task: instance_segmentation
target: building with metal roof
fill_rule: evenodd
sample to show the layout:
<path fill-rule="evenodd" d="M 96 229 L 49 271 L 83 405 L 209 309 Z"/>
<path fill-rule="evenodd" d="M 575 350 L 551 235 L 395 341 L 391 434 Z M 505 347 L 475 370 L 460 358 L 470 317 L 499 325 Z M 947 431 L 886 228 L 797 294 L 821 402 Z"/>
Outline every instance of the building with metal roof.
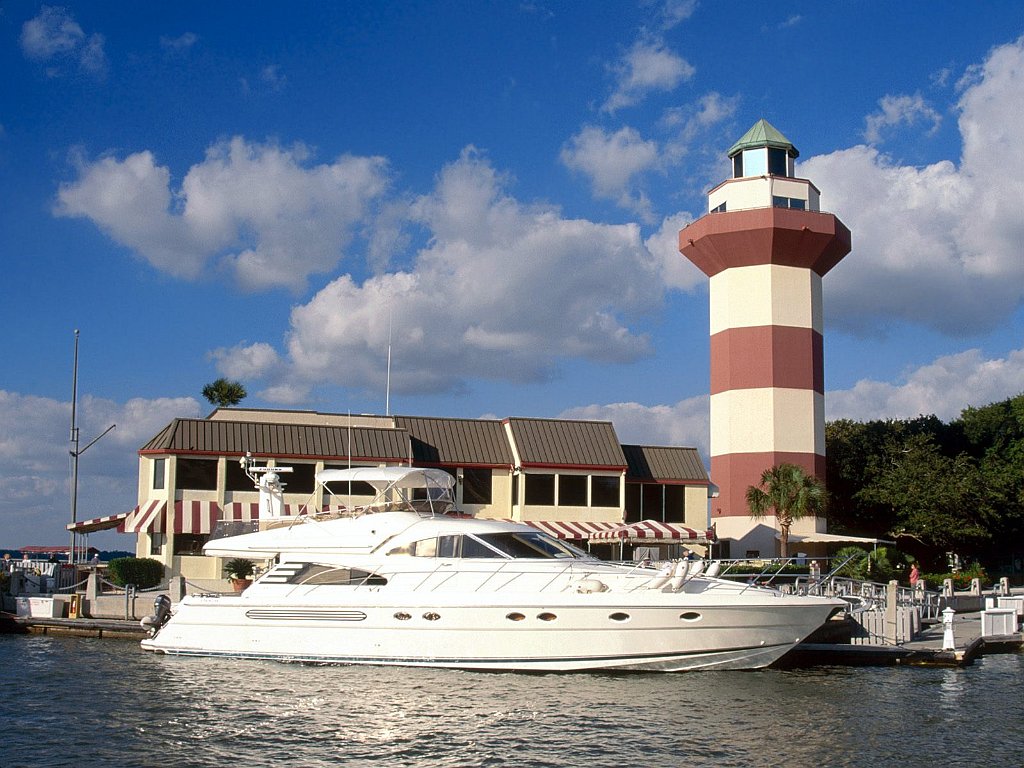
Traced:
<path fill-rule="evenodd" d="M 162 560 L 172 573 L 196 580 L 220 579 L 220 561 L 202 556 L 202 547 L 219 521 L 258 519 L 258 493 L 238 461 L 249 455 L 258 464 L 291 468 L 285 480 L 285 514 L 298 515 L 321 510 L 329 503 L 314 481 L 316 471 L 349 466 L 424 466 L 444 469 L 456 477 L 456 501 L 463 510 L 483 517 L 523 521 L 584 546 L 592 535 L 643 520 L 654 520 L 672 535 L 661 542 L 668 557 L 672 546 L 706 539 L 709 479 L 695 448 L 621 445 L 611 422 L 529 418 L 485 419 L 360 415 L 221 407 L 204 419 L 175 419 L 139 449 L 139 503 L 121 522 L 124 531 L 137 534 L 137 555 Z M 355 495 L 370 500 L 369 489 L 356 489 Z"/>

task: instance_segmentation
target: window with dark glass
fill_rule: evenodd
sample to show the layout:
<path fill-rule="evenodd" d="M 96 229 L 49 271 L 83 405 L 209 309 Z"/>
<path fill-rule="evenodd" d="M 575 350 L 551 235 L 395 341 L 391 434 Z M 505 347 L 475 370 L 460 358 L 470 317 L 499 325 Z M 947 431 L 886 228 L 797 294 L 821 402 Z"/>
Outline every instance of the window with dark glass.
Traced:
<path fill-rule="evenodd" d="M 157 533 L 150 533 L 150 554 L 155 555 L 160 555 L 162 551 L 162 548 L 167 534 Z"/>
<path fill-rule="evenodd" d="M 332 494 L 343 496 L 365 496 L 374 497 L 377 493 L 371 484 L 362 481 L 350 482 L 352 483 L 336 481 L 329 484 L 328 487 Z M 335 465 L 325 465 L 325 469 L 346 469 L 351 468 L 347 465 Z"/>
<path fill-rule="evenodd" d="M 625 523 L 638 522 L 641 518 L 641 484 L 637 483 L 627 483 L 625 490 Z"/>
<path fill-rule="evenodd" d="M 620 476 L 593 476 L 591 479 L 591 506 L 596 507 L 619 507 L 620 503 Z"/>
<path fill-rule="evenodd" d="M 233 457 L 228 457 L 226 460 L 225 490 L 230 492 L 237 491 L 256 491 L 255 485 L 252 479 L 248 477 L 242 469 L 238 460 Z"/>
<path fill-rule="evenodd" d="M 155 490 L 161 490 L 165 488 L 166 459 L 162 458 L 158 458 L 153 461 L 153 481 L 152 488 Z"/>
<path fill-rule="evenodd" d="M 786 176 L 787 172 L 786 151 L 782 149 L 772 148 L 768 148 L 768 170 L 769 174 L 779 176 Z"/>
<path fill-rule="evenodd" d="M 217 490 L 217 471 L 218 461 L 213 459 L 177 458 L 176 467 L 176 484 L 179 489 L 198 490 Z"/>
<path fill-rule="evenodd" d="M 527 474 L 524 478 L 526 486 L 525 491 L 525 505 L 553 506 L 555 502 L 555 474 Z"/>
<path fill-rule="evenodd" d="M 663 486 L 653 483 L 644 483 L 642 491 L 642 511 L 643 519 L 663 520 L 664 505 L 663 492 Z"/>
<path fill-rule="evenodd" d="M 290 493 L 303 493 L 308 494 L 313 492 L 315 488 L 315 472 L 316 468 L 315 464 L 301 463 L 293 463 L 291 465 L 293 472 L 280 474 L 281 482 L 285 484 L 285 492 Z"/>
<path fill-rule="evenodd" d="M 559 506 L 587 506 L 587 483 L 588 477 L 584 475 L 574 475 L 560 474 L 558 482 L 558 502 Z"/>
<path fill-rule="evenodd" d="M 511 477 L 512 492 L 511 495 L 512 497 L 511 502 L 513 507 L 518 505 L 519 501 L 519 486 L 520 476 L 514 473 L 513 473 Z"/>
<path fill-rule="evenodd" d="M 463 494 L 462 503 L 467 504 L 490 504 L 492 500 L 492 470 L 488 468 L 464 468 L 463 473 Z"/>
<path fill-rule="evenodd" d="M 173 555 L 203 555 L 202 548 L 209 538 L 207 534 L 175 534 L 174 539 Z"/>
<path fill-rule="evenodd" d="M 743 176 L 743 167 L 742 152 L 735 154 L 733 161 L 733 168 L 734 178 L 739 178 Z"/>
<path fill-rule="evenodd" d="M 710 211 L 711 213 L 722 212 L 727 212 L 727 203 L 728 202 L 724 201 Z"/>
<path fill-rule="evenodd" d="M 685 522 L 685 487 L 680 485 L 666 485 L 664 489 L 665 522 L 676 522 L 681 523 Z"/>

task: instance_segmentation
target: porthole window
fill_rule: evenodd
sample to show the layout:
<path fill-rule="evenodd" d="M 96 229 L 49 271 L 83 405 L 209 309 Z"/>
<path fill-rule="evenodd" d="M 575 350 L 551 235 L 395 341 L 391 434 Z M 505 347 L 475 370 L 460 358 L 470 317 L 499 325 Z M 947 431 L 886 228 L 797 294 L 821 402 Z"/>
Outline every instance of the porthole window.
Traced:
<path fill-rule="evenodd" d="M 433 612 L 428 612 L 423 614 L 423 618 L 428 621 L 435 621 L 440 619 L 440 614 Z"/>
<path fill-rule="evenodd" d="M 411 619 L 411 614 L 404 612 L 397 612 L 394 614 L 394 618 L 401 621 L 406 621 Z"/>
<path fill-rule="evenodd" d="M 549 622 L 555 620 L 557 617 L 554 613 L 545 612 L 538 615 L 537 617 L 539 620 Z"/>
<path fill-rule="evenodd" d="M 679 618 L 684 621 L 693 622 L 697 621 L 701 619 L 701 614 L 696 612 L 686 612 L 681 614 Z"/>
<path fill-rule="evenodd" d="M 524 614 L 516 612 L 511 613 L 507 614 L 506 618 L 511 621 L 521 621 L 526 618 Z"/>
<path fill-rule="evenodd" d="M 630 620 L 630 615 L 626 613 L 620 612 L 616 612 L 609 615 L 609 618 L 613 621 L 620 622 L 624 622 Z"/>

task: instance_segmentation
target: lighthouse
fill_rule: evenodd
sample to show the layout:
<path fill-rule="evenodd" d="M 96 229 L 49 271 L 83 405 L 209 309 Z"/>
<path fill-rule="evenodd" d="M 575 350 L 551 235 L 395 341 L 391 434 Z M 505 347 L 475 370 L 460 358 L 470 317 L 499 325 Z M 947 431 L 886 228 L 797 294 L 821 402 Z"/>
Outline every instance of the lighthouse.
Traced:
<path fill-rule="evenodd" d="M 851 232 L 835 215 L 820 211 L 820 192 L 811 181 L 795 177 L 796 146 L 762 118 L 728 150 L 733 176 L 708 192 L 708 213 L 679 232 L 679 250 L 709 277 L 710 319 L 710 377 L 711 479 L 721 490 L 710 511 L 720 537 L 736 541 L 740 549 L 735 556 L 756 552 L 759 556 L 775 556 L 774 530 L 751 522 L 745 499 L 747 487 L 758 484 L 763 470 L 784 462 L 794 464 L 825 481 L 822 279 L 851 249 Z M 824 531 L 825 520 L 806 518 L 793 527 L 793 533 Z"/>

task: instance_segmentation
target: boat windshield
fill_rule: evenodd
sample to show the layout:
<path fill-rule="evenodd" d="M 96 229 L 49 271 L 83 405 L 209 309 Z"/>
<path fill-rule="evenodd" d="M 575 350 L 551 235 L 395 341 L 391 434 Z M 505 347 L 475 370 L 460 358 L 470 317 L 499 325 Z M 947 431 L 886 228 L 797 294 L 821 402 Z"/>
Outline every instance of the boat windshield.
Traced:
<path fill-rule="evenodd" d="M 490 558 L 529 559 L 594 559 L 588 553 L 541 532 L 506 532 L 465 535 L 449 535 L 412 542 L 389 550 L 388 555 L 410 555 L 418 557 L 459 558 L 465 559 Z"/>

